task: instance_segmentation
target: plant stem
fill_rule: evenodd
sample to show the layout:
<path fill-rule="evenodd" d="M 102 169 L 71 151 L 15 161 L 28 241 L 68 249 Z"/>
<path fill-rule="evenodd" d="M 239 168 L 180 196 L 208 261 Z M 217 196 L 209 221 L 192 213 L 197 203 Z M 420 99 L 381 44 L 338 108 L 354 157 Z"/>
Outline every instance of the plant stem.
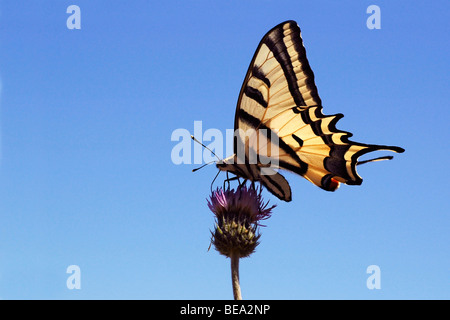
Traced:
<path fill-rule="evenodd" d="M 242 300 L 240 285 L 239 280 L 239 258 L 240 260 L 239 254 L 235 253 L 232 253 L 230 257 L 231 263 L 231 274 L 232 278 L 233 294 L 235 300 Z"/>

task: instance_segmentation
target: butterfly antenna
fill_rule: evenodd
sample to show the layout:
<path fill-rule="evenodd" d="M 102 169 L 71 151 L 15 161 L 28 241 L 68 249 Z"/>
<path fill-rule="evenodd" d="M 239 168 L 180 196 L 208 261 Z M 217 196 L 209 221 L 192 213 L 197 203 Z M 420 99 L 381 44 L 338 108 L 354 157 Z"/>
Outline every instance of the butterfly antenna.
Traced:
<path fill-rule="evenodd" d="M 220 170 L 218 170 L 218 172 L 215 177 L 211 183 L 210 190 L 211 188 L 211 194 L 213 192 L 213 188 L 212 188 L 214 183 L 220 172 Z"/>
<path fill-rule="evenodd" d="M 211 161 L 211 162 L 205 164 L 199 167 L 192 170 L 192 172 L 194 172 L 204 167 L 213 163 L 215 163 L 215 161 Z"/>
<path fill-rule="evenodd" d="M 393 156 L 382 156 L 384 157 L 380 157 L 368 160 L 363 161 L 359 161 L 355 164 L 358 165 L 365 164 L 365 163 L 384 160 L 389 160 L 393 159 Z"/>
<path fill-rule="evenodd" d="M 206 149 L 210 151 L 220 162 L 221 160 L 212 150 L 207 147 L 193 136 L 192 134 L 191 136 L 192 140 L 193 140 L 201 145 Z"/>

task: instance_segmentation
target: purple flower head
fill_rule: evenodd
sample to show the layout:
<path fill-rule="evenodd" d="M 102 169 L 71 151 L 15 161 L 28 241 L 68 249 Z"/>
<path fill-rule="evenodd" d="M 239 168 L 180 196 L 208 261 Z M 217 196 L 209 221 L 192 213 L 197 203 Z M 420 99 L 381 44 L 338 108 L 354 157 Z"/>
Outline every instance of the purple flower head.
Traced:
<path fill-rule="evenodd" d="M 271 212 L 275 205 L 268 207 L 269 202 L 264 203 L 261 195 L 262 189 L 257 190 L 243 186 L 239 186 L 236 190 L 232 189 L 223 190 L 221 187 L 214 191 L 207 202 L 210 209 L 215 215 L 216 219 L 216 227 L 212 235 L 212 242 L 217 250 L 222 254 L 228 257 L 235 253 L 240 257 L 246 257 L 253 253 L 256 247 L 259 243 L 260 233 L 257 234 L 257 228 L 260 220 L 268 219 L 271 215 Z"/>
<path fill-rule="evenodd" d="M 262 187 L 258 191 L 252 188 L 248 188 L 245 186 L 239 186 L 236 190 L 232 189 L 224 190 L 220 188 L 213 192 L 208 201 L 208 206 L 212 212 L 216 215 L 217 218 L 232 214 L 241 216 L 245 216 L 245 217 L 249 223 L 258 223 L 258 221 L 268 219 L 271 215 L 271 210 L 277 206 L 275 205 L 268 207 L 269 202 L 264 203 L 261 195 L 262 191 Z"/>

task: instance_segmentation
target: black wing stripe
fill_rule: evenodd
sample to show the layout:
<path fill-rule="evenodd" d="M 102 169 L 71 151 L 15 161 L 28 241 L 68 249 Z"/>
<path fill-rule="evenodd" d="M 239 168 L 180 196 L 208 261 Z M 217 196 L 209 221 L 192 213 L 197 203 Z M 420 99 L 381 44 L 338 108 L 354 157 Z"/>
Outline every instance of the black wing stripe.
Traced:
<path fill-rule="evenodd" d="M 292 200 L 291 193 L 291 189 L 286 179 L 280 174 L 274 171 L 269 175 L 261 175 L 261 182 L 269 191 L 280 199 L 288 202 Z"/>
<path fill-rule="evenodd" d="M 317 88 L 315 84 L 314 78 L 314 74 L 306 57 L 306 51 L 304 47 L 300 32 L 301 32 L 299 26 L 295 23 L 291 23 L 291 30 L 296 34 L 293 37 L 293 43 L 295 51 L 298 53 L 298 59 L 301 63 L 301 67 L 303 72 L 306 77 L 306 86 L 318 104 L 321 104 L 321 101 L 319 97 Z"/>
<path fill-rule="evenodd" d="M 265 101 L 263 96 L 261 92 L 258 90 L 248 85 L 247 85 L 244 90 L 245 95 L 250 98 L 252 99 L 262 106 L 262 107 L 267 108 L 268 103 Z"/>
<path fill-rule="evenodd" d="M 345 154 L 349 149 L 351 145 L 330 145 L 330 156 L 324 159 L 324 168 L 335 175 L 339 176 L 347 180 L 352 180 L 348 173 L 347 168 L 347 163 L 345 159 Z"/>
<path fill-rule="evenodd" d="M 250 176 L 250 180 L 254 181 L 258 181 L 260 176 L 260 171 L 259 167 L 255 164 L 250 164 L 249 160 L 246 156 L 246 160 L 245 165 L 248 172 L 251 177 Z"/>
<path fill-rule="evenodd" d="M 304 142 L 303 141 L 301 138 L 294 134 L 292 134 L 292 136 L 294 139 L 299 145 L 299 147 L 302 147 Z"/>
<path fill-rule="evenodd" d="M 279 167 L 293 172 L 298 174 L 302 176 L 306 174 L 308 167 L 309 166 L 305 163 L 303 161 L 301 166 L 299 167 L 284 161 L 280 160 L 279 163 Z"/>
<path fill-rule="evenodd" d="M 275 58 L 280 65 L 283 71 L 287 81 L 289 90 L 297 106 L 306 106 L 305 102 L 298 86 L 297 79 L 293 66 L 291 58 L 287 52 L 287 48 L 283 40 L 283 31 L 280 27 L 272 32 L 265 40 L 264 43 L 272 52 Z M 293 39 L 300 38 L 300 31 L 299 27 L 295 25 L 291 25 L 293 32 L 298 33 L 298 35 L 292 35 Z"/>
<path fill-rule="evenodd" d="M 306 172 L 307 164 L 300 159 L 298 155 L 288 144 L 278 137 L 277 133 L 276 133 L 270 128 L 261 123 L 261 121 L 249 114 L 245 110 L 241 109 L 239 111 L 239 118 L 250 126 L 255 129 L 266 129 L 262 132 L 266 132 L 268 137 L 272 138 L 277 140 L 279 144 L 279 148 L 285 152 L 290 155 L 295 162 Z"/>
<path fill-rule="evenodd" d="M 284 190 L 282 186 L 276 180 L 269 175 L 263 175 L 265 176 L 261 176 L 261 181 L 266 188 L 268 190 L 277 197 L 286 201 L 290 201 L 290 187 L 288 190 Z M 288 183 L 286 187 L 289 187 Z M 276 175 L 279 176 L 281 175 Z"/>
<path fill-rule="evenodd" d="M 260 69 L 260 68 L 255 65 L 252 70 L 252 76 L 264 82 L 267 86 L 269 88 L 271 87 L 271 83 L 269 79 L 266 76 Z"/>

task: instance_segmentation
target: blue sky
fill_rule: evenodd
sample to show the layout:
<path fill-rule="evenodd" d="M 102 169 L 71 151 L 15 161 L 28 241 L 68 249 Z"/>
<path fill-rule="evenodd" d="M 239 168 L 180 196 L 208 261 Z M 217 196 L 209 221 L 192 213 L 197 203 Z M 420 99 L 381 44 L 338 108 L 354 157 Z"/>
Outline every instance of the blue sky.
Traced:
<path fill-rule="evenodd" d="M 233 127 L 235 106 L 242 81 L 257 44 L 267 31 L 280 22 L 291 19 L 298 21 L 326 114 L 344 113 L 337 128 L 354 133 L 354 141 L 403 146 L 407 151 L 388 161 L 365 165 L 358 170 L 364 181 L 361 186 L 343 186 L 334 193 L 325 192 L 295 174 L 286 174 L 293 192 L 293 202 L 284 203 L 265 192 L 265 198 L 278 206 L 262 231 L 261 244 L 252 256 L 241 261 L 241 285 L 244 299 L 449 299 L 449 154 L 449 42 L 448 1 L 297 1 L 99 1 L 22 1 L 0 0 L 0 299 L 232 299 L 229 261 L 213 250 L 207 251 L 214 219 L 206 204 L 211 182 L 217 172 L 212 165 L 192 174 L 193 165 L 175 165 L 171 160 L 172 131 L 182 128 L 193 132 L 194 121 L 202 121 L 203 129 L 214 128 L 224 131 Z M 381 30 L 368 30 L 366 8 L 373 3 L 381 8 Z M 66 7 L 74 4 L 81 8 L 81 30 L 68 30 Z M 381 289 L 368 290 L 366 268 L 376 264 L 381 270 Z M 81 289 L 68 289 L 66 268 L 76 264 L 81 270 Z"/>

